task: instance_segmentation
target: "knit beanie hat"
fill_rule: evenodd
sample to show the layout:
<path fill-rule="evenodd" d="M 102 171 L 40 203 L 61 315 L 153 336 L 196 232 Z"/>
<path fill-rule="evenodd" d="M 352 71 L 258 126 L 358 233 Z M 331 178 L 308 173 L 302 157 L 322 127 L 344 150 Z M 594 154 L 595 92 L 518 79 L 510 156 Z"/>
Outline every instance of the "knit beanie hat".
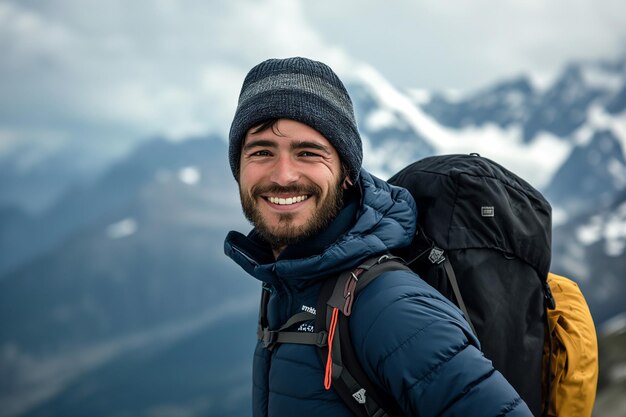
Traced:
<path fill-rule="evenodd" d="M 353 183 L 357 181 L 362 161 L 362 143 L 357 129 L 352 102 L 343 84 L 331 68 L 323 63 L 300 57 L 281 59 L 269 59 L 253 67 L 245 78 L 240 94 L 238 104 L 229 135 L 229 156 L 231 168 L 235 179 L 239 178 L 240 155 L 243 141 L 248 130 L 270 119 L 287 118 L 306 124 L 319 132 L 334 146 L 347 169 L 349 177 Z"/>

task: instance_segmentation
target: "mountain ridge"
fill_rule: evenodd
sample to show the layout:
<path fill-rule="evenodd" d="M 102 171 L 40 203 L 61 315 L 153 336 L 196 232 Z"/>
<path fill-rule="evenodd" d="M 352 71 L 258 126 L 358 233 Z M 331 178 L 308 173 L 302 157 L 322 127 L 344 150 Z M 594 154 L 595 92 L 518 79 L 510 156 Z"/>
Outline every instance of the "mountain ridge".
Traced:
<path fill-rule="evenodd" d="M 105 392 L 123 393 L 114 387 L 124 381 L 125 366 L 140 373 L 162 361 L 189 361 L 187 347 L 195 352 L 197 361 L 207 360 L 194 346 L 210 346 L 215 356 L 231 357 L 227 346 L 212 343 L 209 330 L 216 322 L 233 343 L 242 343 L 241 352 L 251 349 L 254 342 L 254 322 L 247 331 L 236 316 L 253 317 L 259 285 L 223 255 L 223 238 L 230 229 L 248 231 L 228 164 L 226 141 L 217 136 L 204 137 L 176 143 L 155 137 L 109 167 L 93 181 L 65 192 L 54 206 L 34 217 L 15 206 L 0 210 L 0 241 L 4 246 L 0 279 L 0 406 L 0 416 L 37 415 L 68 415 L 75 398 L 101 402 Z M 346 84 L 353 97 L 363 141 L 366 168 L 384 179 L 412 160 L 436 153 L 480 151 L 525 178 L 527 171 L 542 170 L 533 177 L 562 216 L 554 230 L 553 270 L 579 282 L 600 325 L 620 310 L 625 289 L 619 272 L 626 269 L 622 226 L 626 188 L 625 135 L 617 125 L 626 124 L 626 111 L 608 112 L 620 108 L 622 87 L 613 81 L 611 92 L 587 101 L 602 88 L 574 96 L 573 108 L 585 104 L 587 120 L 563 138 L 549 131 L 550 123 L 528 141 L 518 123 L 531 117 L 505 113 L 521 109 L 519 99 L 506 99 L 509 89 L 533 96 L 544 95 L 526 79 L 503 80 L 492 87 L 501 113 L 495 112 L 491 121 L 481 112 L 483 125 L 465 124 L 459 129 L 441 123 L 424 109 L 428 100 L 416 104 L 414 97 L 398 90 L 371 69 L 364 69 Z M 146 344 L 133 345 L 88 366 L 72 368 L 70 361 L 59 368 L 67 378 L 60 381 L 48 371 L 56 355 L 65 352 L 88 353 L 93 349 L 151 331 L 164 337 L 152 339 L 155 350 L 142 358 Z M 128 407 L 145 416 L 156 409 L 213 415 L 206 404 L 195 403 L 196 398 L 170 399 L 155 387 L 146 387 Z M 194 375 L 198 387 L 213 387 L 221 375 Z M 247 373 L 220 392 L 236 392 L 236 385 L 249 380 Z M 449 105 L 482 108 L 467 97 Z M 584 87 L 585 75 L 582 69 L 570 78 Z M 474 97 L 484 103 L 490 86 Z M 105 408 L 111 413 L 125 411 L 110 403 Z M 220 363 L 204 368 L 224 373 Z M 30 388 L 46 395 L 28 397 Z M 553 91 L 553 96 L 563 98 L 568 94 Z M 450 114 L 457 114 L 462 107 L 450 108 Z M 220 320 L 201 321 L 213 314 Z M 563 88 L 571 88 L 570 82 L 561 82 Z M 250 361 L 236 355 L 233 360 Z"/>

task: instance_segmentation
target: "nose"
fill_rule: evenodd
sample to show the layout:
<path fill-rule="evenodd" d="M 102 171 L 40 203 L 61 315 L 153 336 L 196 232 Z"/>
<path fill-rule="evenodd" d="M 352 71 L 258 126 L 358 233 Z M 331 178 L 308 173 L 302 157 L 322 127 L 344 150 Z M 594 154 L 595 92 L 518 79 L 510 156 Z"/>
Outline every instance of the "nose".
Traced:
<path fill-rule="evenodd" d="M 299 177 L 298 170 L 295 163 L 290 155 L 279 155 L 277 158 L 272 170 L 270 177 L 270 180 L 275 183 L 284 186 L 298 181 Z"/>

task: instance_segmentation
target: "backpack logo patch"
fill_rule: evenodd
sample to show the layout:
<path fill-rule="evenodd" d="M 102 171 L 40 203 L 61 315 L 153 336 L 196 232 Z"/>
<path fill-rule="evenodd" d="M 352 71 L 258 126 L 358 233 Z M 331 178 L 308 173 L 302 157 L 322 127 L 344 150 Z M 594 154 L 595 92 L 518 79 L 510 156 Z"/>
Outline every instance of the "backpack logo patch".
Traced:
<path fill-rule="evenodd" d="M 352 395 L 355 400 L 360 404 L 365 404 L 366 402 L 366 390 L 363 388 L 361 388 L 361 389 L 353 394 Z"/>
<path fill-rule="evenodd" d="M 481 216 L 484 217 L 494 217 L 495 215 L 495 210 L 493 206 L 482 206 L 481 209 Z"/>
<path fill-rule="evenodd" d="M 438 264 L 442 263 L 445 259 L 444 252 L 443 250 L 437 247 L 433 247 L 430 252 L 428 258 L 430 262 L 434 264 Z"/>

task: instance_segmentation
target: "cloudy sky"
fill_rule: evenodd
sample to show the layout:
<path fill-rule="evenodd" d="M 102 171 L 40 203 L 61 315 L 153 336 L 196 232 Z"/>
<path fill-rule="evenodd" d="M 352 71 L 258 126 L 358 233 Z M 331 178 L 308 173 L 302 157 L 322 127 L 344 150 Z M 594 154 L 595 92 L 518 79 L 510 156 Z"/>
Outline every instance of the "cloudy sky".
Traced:
<path fill-rule="evenodd" d="M 57 0 L 51 3 L 32 0 L 0 0 L 0 151 L 28 143 L 36 143 L 41 150 L 51 150 L 70 143 L 104 154 L 122 152 L 135 140 L 161 133 L 174 138 L 214 131 L 226 133 L 241 83 L 248 69 L 265 58 L 303 55 L 326 61 L 342 75 L 358 62 L 371 65 L 398 87 L 470 91 L 501 78 L 529 71 L 546 80 L 571 59 L 614 58 L 626 50 L 626 3 L 622 0 L 479 0 L 470 2 L 439 0 L 401 0 L 397 1 L 331 0 L 151 0 Z"/>

